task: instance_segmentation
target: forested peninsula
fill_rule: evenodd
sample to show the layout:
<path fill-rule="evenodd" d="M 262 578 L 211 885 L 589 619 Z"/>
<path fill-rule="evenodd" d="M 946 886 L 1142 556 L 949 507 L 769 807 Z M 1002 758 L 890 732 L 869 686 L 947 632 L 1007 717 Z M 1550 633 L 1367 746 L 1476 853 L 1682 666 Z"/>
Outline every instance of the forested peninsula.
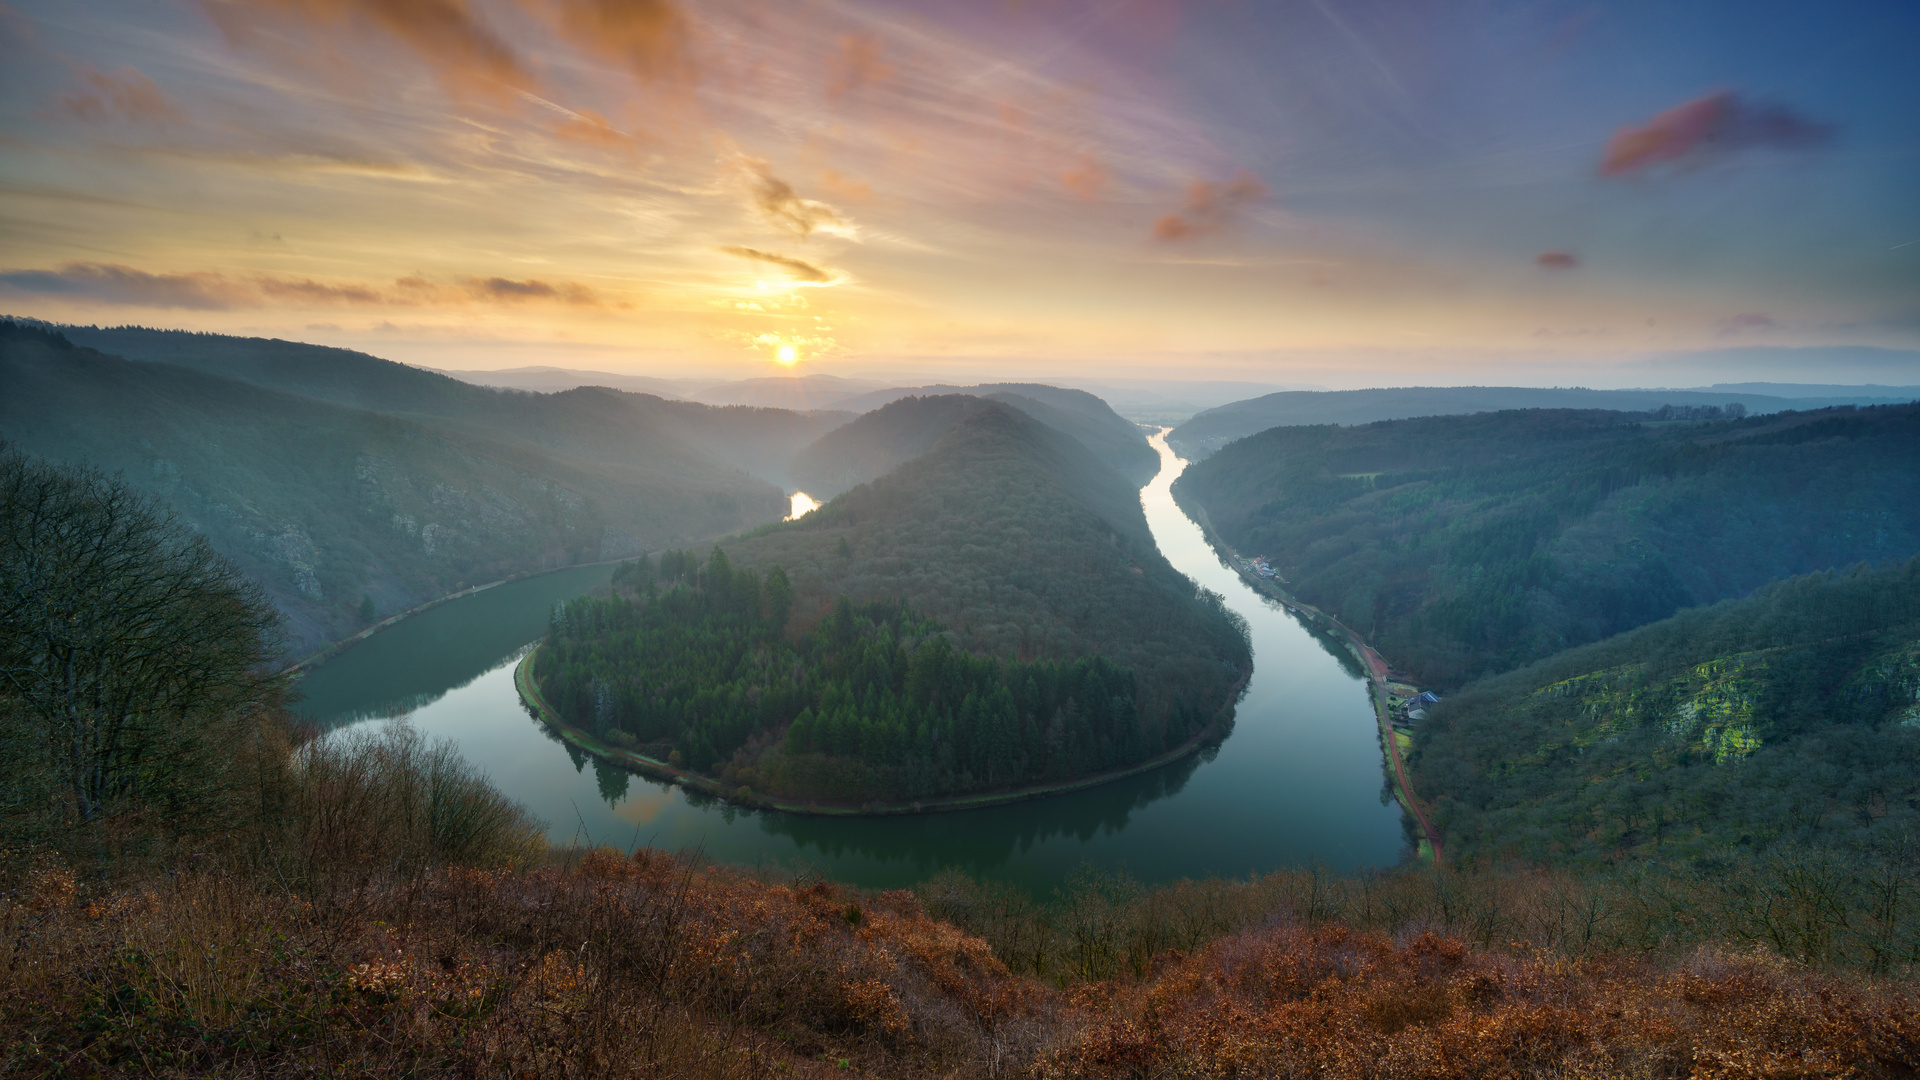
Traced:
<path fill-rule="evenodd" d="M 731 796 L 854 805 L 1012 791 L 1127 770 L 1224 732 L 1251 661 L 1244 630 L 1214 595 L 1199 591 L 1158 554 L 1132 486 L 1078 441 L 1001 402 L 904 399 L 859 420 L 878 440 L 918 431 L 913 412 L 950 424 L 930 451 L 796 521 L 755 531 L 702 561 L 683 551 L 624 567 L 610 595 L 562 608 L 533 665 L 541 695 L 568 725 L 702 776 Z"/>

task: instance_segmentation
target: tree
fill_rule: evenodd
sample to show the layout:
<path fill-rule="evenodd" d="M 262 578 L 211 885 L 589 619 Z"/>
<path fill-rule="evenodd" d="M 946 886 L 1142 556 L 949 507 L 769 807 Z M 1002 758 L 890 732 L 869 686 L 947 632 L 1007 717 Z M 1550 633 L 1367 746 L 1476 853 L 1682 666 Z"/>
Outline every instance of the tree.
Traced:
<path fill-rule="evenodd" d="M 362 623 L 370 623 L 374 620 L 377 613 L 374 603 L 370 595 L 363 594 L 358 611 L 359 618 Z"/>
<path fill-rule="evenodd" d="M 124 811 L 152 810 L 171 823 L 213 824 L 233 807 L 252 735 L 262 731 L 285 689 L 285 677 L 265 670 L 276 655 L 278 618 L 257 587 L 156 501 L 95 470 L 57 465 L 0 447 L 0 719 L 9 749 L 28 756 L 2 780 L 16 805 L 38 798 L 87 824 Z"/>

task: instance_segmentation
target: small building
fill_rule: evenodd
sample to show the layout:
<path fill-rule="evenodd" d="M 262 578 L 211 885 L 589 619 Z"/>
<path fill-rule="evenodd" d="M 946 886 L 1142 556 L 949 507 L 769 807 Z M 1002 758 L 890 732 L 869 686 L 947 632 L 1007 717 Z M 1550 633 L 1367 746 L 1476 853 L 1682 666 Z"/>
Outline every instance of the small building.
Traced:
<path fill-rule="evenodd" d="M 1413 699 L 1413 703 L 1417 706 L 1423 706 L 1437 704 L 1441 701 L 1439 696 L 1430 691 L 1423 691 Z"/>
<path fill-rule="evenodd" d="M 1423 708 L 1416 707 L 1409 710 L 1406 715 L 1407 719 L 1411 722 L 1417 723 L 1425 721 L 1428 717 L 1427 711 Z"/>

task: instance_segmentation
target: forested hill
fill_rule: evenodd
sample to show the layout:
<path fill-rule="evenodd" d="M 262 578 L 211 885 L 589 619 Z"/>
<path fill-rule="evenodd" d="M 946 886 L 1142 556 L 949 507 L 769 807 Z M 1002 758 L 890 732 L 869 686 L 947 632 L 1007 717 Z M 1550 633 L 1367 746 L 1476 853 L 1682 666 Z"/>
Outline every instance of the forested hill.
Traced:
<path fill-rule="evenodd" d="M 278 340 L 138 328 L 60 327 L 73 343 L 134 360 L 161 362 L 355 408 L 433 416 L 490 434 L 507 436 L 568 455 L 624 463 L 660 457 L 659 464 L 696 469 L 719 462 L 783 487 L 788 483 L 787 469 L 796 451 L 854 416 L 844 412 L 805 412 L 734 405 L 715 406 L 588 386 L 552 394 L 533 394 L 471 384 L 443 374 L 349 350 Z"/>
<path fill-rule="evenodd" d="M 1075 439 L 1137 488 L 1157 471 L 1157 459 L 1137 427 L 1113 415 L 1120 430 L 1080 413 L 1068 412 L 1023 395 L 999 394 L 990 399 L 962 394 L 900 398 L 820 437 L 796 456 L 791 472 L 796 485 L 819 499 L 827 499 L 880 476 L 932 449 L 956 423 L 991 400 L 1009 406 Z M 1144 454 L 1155 465 L 1142 469 L 1137 455 Z"/>
<path fill-rule="evenodd" d="M 1147 443 L 1143 430 L 1117 414 L 1106 401 L 1088 391 L 1029 383 L 1001 383 L 964 387 L 943 385 L 875 391 L 841 401 L 834 407 L 865 413 L 909 397 L 932 397 L 960 395 L 990 399 L 1014 406 L 1038 420 L 1071 435 L 1137 486 L 1146 484 L 1158 470 L 1158 458 Z"/>
<path fill-rule="evenodd" d="M 949 627 L 962 651 L 1001 658 L 1067 660 L 1101 655 L 1132 670 L 1139 680 L 1141 712 L 1157 723 L 1182 699 L 1214 710 L 1228 701 L 1228 689 L 1250 666 L 1248 645 L 1230 614 L 1165 561 L 1155 545 L 1134 487 L 1075 440 L 1008 406 L 989 402 L 967 411 L 928 453 L 792 522 L 770 527 L 727 546 L 737 566 L 783 566 L 794 582 L 796 622 L 803 628 L 842 593 L 856 601 L 897 600 Z"/>
<path fill-rule="evenodd" d="M 1840 388 L 1809 388 L 1822 391 L 1816 395 L 1787 396 L 1768 390 L 1755 391 L 1750 387 L 1722 387 L 1707 391 L 1669 390 L 1597 390 L 1577 388 L 1477 387 L 1411 387 L 1334 391 L 1285 391 L 1224 405 L 1198 413 L 1169 433 L 1169 444 L 1189 460 L 1200 460 L 1230 442 L 1274 427 L 1327 424 L 1356 425 L 1386 420 L 1520 409 L 1571 409 L 1651 412 L 1665 406 L 1714 408 L 1738 402 L 1749 415 L 1847 405 L 1903 403 L 1913 400 L 1911 395 L 1885 397 L 1911 388 L 1863 387 L 1853 394 L 1830 393 Z"/>
<path fill-rule="evenodd" d="M 1734 858 L 1787 841 L 1843 852 L 1889 838 L 1908 844 L 1920 820 L 1920 559 L 1875 569 L 1811 575 L 1774 584 L 1748 598 L 1692 611 L 1477 684 L 1443 702 L 1416 736 L 1415 787 L 1433 805 L 1451 858 L 1516 857 L 1531 863 L 1624 855 L 1673 861 Z"/>
<path fill-rule="evenodd" d="M 1663 618 L 1679 609 L 1745 595 L 1770 581 L 1826 568 L 1912 556 L 1920 542 L 1920 406 L 1882 406 L 1698 423 L 1642 424 L 1621 413 L 1529 410 L 1386 422 L 1353 427 L 1280 427 L 1234 443 L 1188 470 L 1173 488 L 1177 500 L 1244 555 L 1266 555 L 1291 590 L 1369 638 L 1386 656 L 1443 689 Z"/>
<path fill-rule="evenodd" d="M 364 596 L 380 618 L 455 589 L 519 572 L 630 555 L 779 519 L 787 507 L 782 492 L 619 410 L 622 394 L 575 392 L 570 415 L 583 419 L 562 450 L 477 422 L 359 409 L 165 363 L 131 361 L 73 345 L 57 334 L 0 322 L 0 437 L 26 451 L 115 470 L 167 502 L 266 589 L 289 620 L 290 644 L 298 651 L 359 630 Z M 600 447 L 582 446 L 581 433 L 605 433 Z"/>

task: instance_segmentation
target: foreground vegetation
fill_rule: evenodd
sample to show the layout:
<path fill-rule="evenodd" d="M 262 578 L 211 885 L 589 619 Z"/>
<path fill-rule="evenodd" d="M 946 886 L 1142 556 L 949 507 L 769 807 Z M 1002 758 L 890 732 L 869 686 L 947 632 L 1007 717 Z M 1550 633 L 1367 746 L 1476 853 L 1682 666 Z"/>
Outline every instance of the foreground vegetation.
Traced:
<path fill-rule="evenodd" d="M 912 800 L 1070 780 L 1132 766 L 1172 749 L 1205 729 L 1225 702 L 1185 702 L 1150 722 L 1139 713 L 1135 675 L 1101 656 L 1061 662 L 969 656 L 955 650 L 945 626 L 883 600 L 856 607 L 843 597 L 832 613 L 792 639 L 786 633 L 793 597 L 788 577 L 777 565 L 763 582 L 753 570 L 734 570 L 722 551 L 701 567 L 678 551 L 662 556 L 674 579 L 662 593 L 646 559 L 622 565 L 610 598 L 582 598 L 559 607 L 532 670 L 543 697 L 564 721 L 614 745 L 642 749 L 657 760 L 723 779 L 748 794 L 851 802 Z"/>
<path fill-rule="evenodd" d="M 1098 878 L 1080 880 L 1045 905 L 951 875 L 910 892 L 872 894 L 805 878 L 767 879 L 645 849 L 629 857 L 607 850 L 465 865 L 451 859 L 399 869 L 380 857 L 341 858 L 293 888 L 255 865 L 199 859 L 96 881 L 49 862 L 16 874 L 0 901 L 0 922 L 13 946 L 0 959 L 0 1071 L 12 1076 L 345 1074 L 732 1077 L 793 1075 L 1122 1077 L 1903 1076 L 1920 1067 L 1920 995 L 1900 964 L 1891 978 L 1833 969 L 1817 908 L 1755 895 L 1795 879 L 1766 872 L 1720 886 L 1591 881 L 1540 873 L 1462 876 L 1419 871 L 1356 879 L 1293 871 L 1246 882 L 1196 882 L 1148 892 Z M 1765 917 L 1703 925 L 1737 910 Z M 1745 906 L 1700 903 L 1746 895 Z"/>

